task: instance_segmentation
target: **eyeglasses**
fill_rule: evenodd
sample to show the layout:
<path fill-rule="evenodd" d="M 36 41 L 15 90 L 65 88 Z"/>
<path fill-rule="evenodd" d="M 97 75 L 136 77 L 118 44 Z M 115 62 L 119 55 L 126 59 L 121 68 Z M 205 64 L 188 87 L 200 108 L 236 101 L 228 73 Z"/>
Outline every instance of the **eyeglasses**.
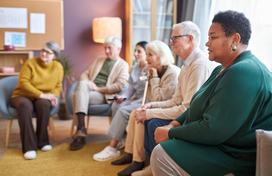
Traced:
<path fill-rule="evenodd" d="M 177 42 L 177 38 L 180 37 L 189 36 L 187 33 L 186 35 L 182 35 L 174 36 L 171 38 L 170 37 L 170 42 L 176 43 Z"/>
<path fill-rule="evenodd" d="M 52 53 L 44 49 L 41 49 L 42 54 L 43 53 L 46 53 L 48 55 L 55 54 L 53 53 Z"/>

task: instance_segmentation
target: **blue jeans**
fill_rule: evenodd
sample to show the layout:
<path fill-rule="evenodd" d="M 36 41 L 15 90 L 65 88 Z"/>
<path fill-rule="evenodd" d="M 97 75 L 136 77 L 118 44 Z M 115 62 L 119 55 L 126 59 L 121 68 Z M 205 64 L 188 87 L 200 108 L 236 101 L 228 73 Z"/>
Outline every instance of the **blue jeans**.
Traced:
<path fill-rule="evenodd" d="M 149 120 L 144 121 L 145 132 L 144 135 L 144 143 L 145 153 L 143 153 L 147 156 L 151 156 L 151 154 L 155 146 L 157 145 L 154 138 L 154 133 L 156 128 L 162 126 L 164 126 L 170 124 L 171 121 L 172 123 L 172 120 L 169 120 L 161 119 L 154 118 Z"/>

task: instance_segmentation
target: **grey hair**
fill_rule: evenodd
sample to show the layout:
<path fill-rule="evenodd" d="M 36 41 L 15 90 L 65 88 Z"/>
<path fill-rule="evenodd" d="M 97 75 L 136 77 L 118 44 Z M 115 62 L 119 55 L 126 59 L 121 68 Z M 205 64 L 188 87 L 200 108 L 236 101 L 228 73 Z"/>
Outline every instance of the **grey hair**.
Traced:
<path fill-rule="evenodd" d="M 201 33 L 199 28 L 196 24 L 191 21 L 186 21 L 176 24 L 173 25 L 173 28 L 179 27 L 180 33 L 182 35 L 187 35 L 185 34 L 193 35 L 194 37 L 194 43 L 198 46 L 200 45 L 200 41 Z"/>
<path fill-rule="evenodd" d="M 56 58 L 59 58 L 60 56 L 60 49 L 58 44 L 52 41 L 48 41 L 47 43 L 46 41 L 46 46 L 51 50 L 52 50 Z"/>
<path fill-rule="evenodd" d="M 122 43 L 120 39 L 114 36 L 110 36 L 106 38 L 104 42 L 104 44 L 107 43 L 111 43 L 116 47 L 121 49 L 122 47 Z"/>
<path fill-rule="evenodd" d="M 168 45 L 165 44 L 165 43 L 158 40 L 155 40 L 153 41 L 148 44 L 147 44 L 146 48 L 149 48 L 150 49 L 157 54 L 160 59 L 161 61 L 162 66 L 163 65 L 169 65 L 173 63 L 174 63 L 174 58 L 170 49 Z"/>

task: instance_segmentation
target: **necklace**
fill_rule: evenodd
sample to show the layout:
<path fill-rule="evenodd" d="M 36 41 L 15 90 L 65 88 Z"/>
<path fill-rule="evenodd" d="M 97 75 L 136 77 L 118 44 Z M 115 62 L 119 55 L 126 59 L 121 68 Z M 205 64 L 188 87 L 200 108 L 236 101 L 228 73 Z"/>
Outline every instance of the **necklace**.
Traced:
<path fill-rule="evenodd" d="M 231 63 L 227 66 L 226 66 L 215 76 L 217 77 L 227 69 L 232 66 L 235 62 L 237 58 L 235 58 L 235 60 L 234 58 L 232 62 L 231 60 Z"/>

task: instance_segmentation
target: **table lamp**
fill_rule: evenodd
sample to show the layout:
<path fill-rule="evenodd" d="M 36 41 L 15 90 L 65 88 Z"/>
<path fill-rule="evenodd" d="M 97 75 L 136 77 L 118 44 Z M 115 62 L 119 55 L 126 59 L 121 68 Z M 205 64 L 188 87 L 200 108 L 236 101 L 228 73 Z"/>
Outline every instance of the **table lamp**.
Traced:
<path fill-rule="evenodd" d="M 103 17 L 99 18 L 94 18 L 93 21 L 93 38 L 94 42 L 100 43 L 104 43 L 105 39 L 110 36 L 114 36 L 119 38 L 121 41 L 122 37 L 122 22 L 120 18 L 116 17 Z"/>

